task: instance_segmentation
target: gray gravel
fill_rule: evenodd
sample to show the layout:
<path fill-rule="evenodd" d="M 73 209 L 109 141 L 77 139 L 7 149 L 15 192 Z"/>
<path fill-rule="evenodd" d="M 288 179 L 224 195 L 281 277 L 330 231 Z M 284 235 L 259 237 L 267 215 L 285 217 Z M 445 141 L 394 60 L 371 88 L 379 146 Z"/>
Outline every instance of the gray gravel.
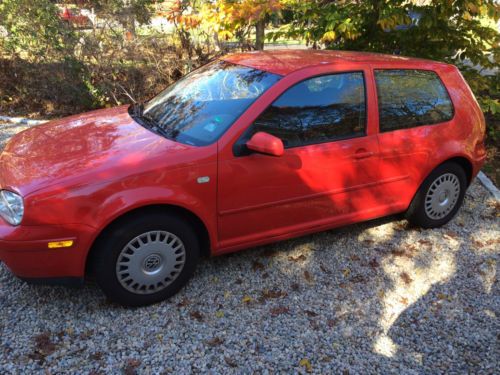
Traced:
<path fill-rule="evenodd" d="M 0 264 L 0 373 L 170 373 L 306 373 L 493 373 L 499 368 L 500 350 L 500 293 L 497 278 L 500 248 L 500 207 L 478 182 L 474 182 L 467 194 L 464 207 L 451 223 L 437 231 L 409 228 L 406 221 L 379 220 L 203 261 L 190 284 L 171 300 L 148 308 L 126 309 L 108 303 L 94 284 L 88 284 L 82 289 L 30 286 L 18 280 Z M 0 134 L 4 139 L 24 127 L 0 124 Z"/>

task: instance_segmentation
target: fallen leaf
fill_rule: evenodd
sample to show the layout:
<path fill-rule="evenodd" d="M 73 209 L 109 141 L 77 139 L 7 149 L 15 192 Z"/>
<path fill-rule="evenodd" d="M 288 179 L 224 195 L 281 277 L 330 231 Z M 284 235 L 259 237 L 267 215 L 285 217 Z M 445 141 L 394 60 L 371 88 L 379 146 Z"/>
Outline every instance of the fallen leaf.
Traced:
<path fill-rule="evenodd" d="M 302 368 L 303 366 L 307 372 L 311 372 L 312 370 L 312 366 L 309 360 L 305 358 L 301 360 L 300 360 L 299 364 Z"/>
<path fill-rule="evenodd" d="M 422 244 L 420 245 L 424 245 L 431 246 L 432 244 L 432 242 L 428 240 L 423 239 L 419 239 L 421 240 L 418 240 L 418 243 Z"/>
<path fill-rule="evenodd" d="M 442 293 L 438 293 L 437 296 L 437 297 L 439 300 L 443 300 L 448 299 L 448 296 L 446 294 Z"/>
<path fill-rule="evenodd" d="M 303 254 L 300 255 L 296 257 L 289 256 L 288 258 L 289 260 L 295 262 L 304 261 L 308 258 Z"/>
<path fill-rule="evenodd" d="M 226 299 L 230 298 L 232 294 L 231 291 L 225 291 L 224 294 L 224 298 Z"/>
<path fill-rule="evenodd" d="M 359 261 L 360 259 L 360 257 L 356 255 L 352 255 L 351 257 L 350 255 L 350 260 L 353 261 Z"/>
<path fill-rule="evenodd" d="M 293 291 L 299 291 L 300 287 L 301 286 L 297 283 L 292 283 L 290 287 Z"/>
<path fill-rule="evenodd" d="M 187 298 L 185 298 L 177 304 L 177 307 L 184 307 L 188 305 L 189 305 L 190 302 L 189 301 Z"/>
<path fill-rule="evenodd" d="M 405 272 L 402 272 L 400 275 L 401 279 L 408 285 L 409 284 L 413 281 L 411 277 Z"/>
<path fill-rule="evenodd" d="M 320 270 L 326 274 L 331 274 L 331 271 L 329 270 L 325 267 L 324 266 L 323 264 L 320 264 Z"/>
<path fill-rule="evenodd" d="M 223 318 L 224 316 L 224 312 L 220 310 L 218 311 L 217 311 L 215 315 L 216 315 L 217 318 Z"/>
<path fill-rule="evenodd" d="M 258 261 L 254 260 L 252 263 L 252 269 L 254 272 L 258 270 L 263 270 L 265 268 L 264 264 Z"/>
<path fill-rule="evenodd" d="M 306 314 L 307 315 L 310 317 L 316 317 L 319 315 L 316 312 L 308 310 L 304 310 L 304 311 Z"/>
<path fill-rule="evenodd" d="M 289 312 L 289 308 L 284 306 L 280 306 L 272 308 L 271 308 L 270 312 L 273 317 L 275 317 L 279 315 L 285 314 Z"/>
<path fill-rule="evenodd" d="M 224 357 L 224 359 L 226 363 L 227 364 L 231 367 L 236 368 L 234 367 L 238 367 L 237 363 L 235 361 L 228 357 Z"/>
<path fill-rule="evenodd" d="M 313 279 L 309 271 L 305 270 L 304 273 L 304 277 L 306 281 L 310 283 L 311 281 L 312 283 Z"/>
<path fill-rule="evenodd" d="M 203 320 L 203 315 L 198 311 L 194 310 L 190 312 L 190 315 L 191 317 L 199 322 L 202 322 Z"/>
<path fill-rule="evenodd" d="M 268 290 L 266 289 L 262 291 L 261 294 L 264 299 L 272 299 L 279 298 L 287 296 L 287 293 L 284 291 L 278 289 L 274 290 Z"/>
<path fill-rule="evenodd" d="M 373 258 L 369 263 L 370 267 L 374 268 L 374 269 L 379 267 L 380 265 L 376 258 Z"/>
<path fill-rule="evenodd" d="M 44 332 L 34 337 L 36 351 L 43 356 L 46 356 L 52 354 L 56 349 L 56 344 L 52 342 L 50 333 L 48 332 Z"/>
<path fill-rule="evenodd" d="M 453 239 L 457 239 L 459 237 L 457 233 L 453 231 L 449 230 L 450 231 L 447 231 L 443 234 L 446 236 Z"/>
<path fill-rule="evenodd" d="M 211 339 L 206 341 L 206 344 L 212 347 L 218 346 L 222 344 L 225 341 L 218 337 L 215 337 Z"/>
<path fill-rule="evenodd" d="M 241 278 L 239 278 L 235 280 L 235 284 L 240 285 L 244 282 L 243 281 Z"/>
<path fill-rule="evenodd" d="M 351 271 L 349 268 L 346 268 L 342 270 L 342 272 L 344 276 L 344 277 L 348 277 L 350 275 Z"/>
<path fill-rule="evenodd" d="M 395 250 L 391 250 L 391 254 L 394 256 L 400 257 L 398 256 L 404 256 L 405 254 L 404 250 L 400 249 L 393 249 Z"/>
<path fill-rule="evenodd" d="M 361 275 L 357 275 L 355 276 L 350 278 L 349 281 L 353 283 L 361 283 L 366 282 L 366 279 Z"/>
<path fill-rule="evenodd" d="M 245 303 L 249 303 L 253 301 L 253 300 L 250 296 L 246 295 L 242 298 L 242 302 Z"/>
<path fill-rule="evenodd" d="M 127 375 L 133 375 L 137 373 L 137 366 L 138 368 L 141 364 L 141 361 L 136 359 L 130 359 L 126 361 L 126 364 L 124 370 L 124 374 Z"/>

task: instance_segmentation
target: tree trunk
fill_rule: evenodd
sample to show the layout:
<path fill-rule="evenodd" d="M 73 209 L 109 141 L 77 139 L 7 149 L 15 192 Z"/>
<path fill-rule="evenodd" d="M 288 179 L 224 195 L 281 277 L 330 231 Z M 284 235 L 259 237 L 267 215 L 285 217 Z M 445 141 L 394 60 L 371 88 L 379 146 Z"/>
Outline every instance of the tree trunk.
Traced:
<path fill-rule="evenodd" d="M 266 24 L 264 19 L 262 19 L 257 22 L 255 26 L 256 28 L 256 42 L 255 46 L 256 50 L 262 50 L 264 49 L 265 29 Z"/>

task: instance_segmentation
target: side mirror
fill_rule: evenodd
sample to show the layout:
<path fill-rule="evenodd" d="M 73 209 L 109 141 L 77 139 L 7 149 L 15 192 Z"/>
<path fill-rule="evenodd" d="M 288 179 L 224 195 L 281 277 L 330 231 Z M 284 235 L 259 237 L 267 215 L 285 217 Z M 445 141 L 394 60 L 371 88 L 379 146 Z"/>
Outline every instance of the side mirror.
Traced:
<path fill-rule="evenodd" d="M 284 146 L 282 140 L 268 133 L 262 132 L 256 132 L 246 144 L 247 148 L 253 151 L 260 153 L 279 157 L 283 155 L 284 151 Z"/>

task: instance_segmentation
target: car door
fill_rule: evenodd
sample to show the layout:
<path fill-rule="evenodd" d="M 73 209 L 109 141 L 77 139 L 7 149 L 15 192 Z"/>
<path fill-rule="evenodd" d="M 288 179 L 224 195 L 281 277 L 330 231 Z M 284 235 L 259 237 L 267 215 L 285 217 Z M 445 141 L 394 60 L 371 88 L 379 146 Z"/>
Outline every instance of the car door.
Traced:
<path fill-rule="evenodd" d="M 448 138 L 450 131 L 457 131 L 448 126 L 454 112 L 452 103 L 447 91 L 437 74 L 433 71 L 407 68 L 382 67 L 374 70 L 378 101 L 380 134 L 379 135 L 381 180 L 386 181 L 385 196 L 386 204 L 399 207 L 399 211 L 407 208 L 429 169 L 434 167 L 429 157 L 441 146 L 439 140 Z"/>
<path fill-rule="evenodd" d="M 257 118 L 240 139 L 233 156 L 219 160 L 218 198 L 218 229 L 221 248 L 246 244 L 273 237 L 330 226 L 335 223 L 349 222 L 359 218 L 372 209 L 377 197 L 376 187 L 378 179 L 378 146 L 377 135 L 368 133 L 367 98 L 363 71 L 350 71 L 319 76 L 306 79 L 290 87 Z M 286 147 L 283 156 L 277 157 L 245 151 L 244 143 L 256 132 L 266 132 L 281 139 Z"/>

